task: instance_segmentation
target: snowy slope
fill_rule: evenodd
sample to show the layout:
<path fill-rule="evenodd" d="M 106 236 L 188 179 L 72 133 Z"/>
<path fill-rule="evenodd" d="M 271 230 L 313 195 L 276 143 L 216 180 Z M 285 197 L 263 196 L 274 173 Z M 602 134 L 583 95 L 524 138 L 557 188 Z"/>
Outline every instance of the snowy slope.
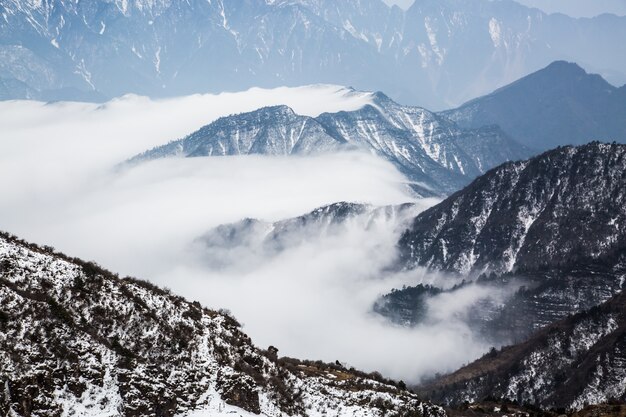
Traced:
<path fill-rule="evenodd" d="M 260 414 L 271 416 L 293 415 L 380 416 L 390 412 L 395 415 L 445 416 L 442 409 L 422 402 L 414 395 L 379 378 L 334 365 L 277 358 L 273 349 L 260 350 L 242 333 L 236 320 L 226 313 L 209 310 L 142 281 L 129 278 L 121 279 L 91 263 L 82 262 L 3 234 L 0 239 L 0 380 L 4 388 L 0 394 L 0 412 L 4 415 L 38 415 L 45 412 L 63 415 L 124 415 L 128 416 L 169 415 L 191 416 Z"/>
<path fill-rule="evenodd" d="M 528 156 L 530 151 L 510 139 L 495 126 L 478 129 L 463 129 L 423 108 L 399 105 L 380 92 L 371 95 L 371 103 L 357 110 L 323 114 L 315 118 L 299 116 L 286 106 L 264 108 L 254 112 L 223 118 L 182 139 L 145 152 L 131 159 L 132 163 L 166 157 L 177 156 L 189 157 L 251 154 L 274 155 L 306 155 L 340 150 L 361 149 L 378 154 L 389 160 L 414 183 L 414 187 L 420 195 L 437 195 L 446 194 L 456 190 L 488 169 L 505 161 L 522 159 Z"/>
<path fill-rule="evenodd" d="M 626 145 L 594 143 L 578 147 L 562 147 L 526 161 L 503 164 L 480 177 L 467 187 L 431 209 L 419 215 L 400 241 L 408 266 L 417 265 L 462 273 L 533 271 L 565 264 L 571 259 L 589 258 L 593 260 L 615 253 L 624 245 L 626 214 L 626 187 L 624 173 L 626 169 Z"/>
<path fill-rule="evenodd" d="M 538 405 L 545 409 L 560 408 L 579 410 L 589 404 L 601 404 L 613 400 L 625 400 L 626 393 L 626 295 L 620 294 L 600 306 L 553 324 L 533 336 L 526 342 L 490 353 L 481 359 L 451 374 L 426 385 L 421 390 L 433 399 L 450 404 L 460 404 L 465 401 L 474 402 L 488 397 L 508 399 L 523 404 Z"/>

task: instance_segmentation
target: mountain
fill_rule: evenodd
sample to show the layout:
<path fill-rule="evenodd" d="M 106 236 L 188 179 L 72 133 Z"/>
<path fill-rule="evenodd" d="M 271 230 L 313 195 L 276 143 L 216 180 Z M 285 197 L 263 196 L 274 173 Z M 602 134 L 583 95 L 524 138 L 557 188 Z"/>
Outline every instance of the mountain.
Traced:
<path fill-rule="evenodd" d="M 614 40 L 626 38 L 626 18 L 606 14 L 592 19 L 575 19 L 562 15 L 549 15 L 510 1 L 418 0 L 407 11 L 385 5 L 381 0 L 237 0 L 233 1 L 107 0 L 70 2 L 62 0 L 6 0 L 0 3 L 0 76 L 5 87 L 1 98 L 42 98 L 44 90 L 53 99 L 74 98 L 76 90 L 101 94 L 108 97 L 131 93 L 153 96 L 169 96 L 211 91 L 215 92 L 240 90 L 255 86 L 269 87 L 321 83 L 350 85 L 363 90 L 384 90 L 402 102 L 425 105 L 431 108 L 448 108 L 493 90 L 559 59 L 566 58 L 611 75 L 616 82 L 626 82 L 626 59 Z"/>
<path fill-rule="evenodd" d="M 537 72 L 523 78 L 486 96 L 475 99 L 456 109 L 440 113 L 467 128 L 478 127 L 490 124 L 497 124 L 518 141 L 531 148 L 543 151 L 562 145 L 580 145 L 594 140 L 615 141 L 626 143 L 626 85 L 619 88 L 614 87 L 597 74 L 589 74 L 576 64 L 562 61 L 558 61 Z"/>
<path fill-rule="evenodd" d="M 210 310 L 171 294 L 146 282 L 130 278 L 121 279 L 94 264 L 67 257 L 46 247 L 42 248 L 5 234 L 0 234 L 0 381 L 3 387 L 0 393 L 0 412 L 4 415 L 118 415 L 131 416 L 246 415 L 259 414 L 278 416 L 325 414 L 375 416 L 381 415 L 439 417 L 446 416 L 441 408 L 421 401 L 413 394 L 374 373 L 370 375 L 341 366 L 277 357 L 277 348 L 258 349 L 242 331 L 236 320 L 226 312 Z"/>
<path fill-rule="evenodd" d="M 306 155 L 352 149 L 362 149 L 373 152 L 387 159 L 411 180 L 416 191 L 425 196 L 446 194 L 455 191 L 486 170 L 505 161 L 525 158 L 530 154 L 529 150 L 508 138 L 499 128 L 493 126 L 476 129 L 460 129 L 453 123 L 423 108 L 399 105 L 381 93 L 373 93 L 369 104 L 356 111 L 323 114 L 316 118 L 297 115 L 290 108 L 283 106 L 264 108 L 253 112 L 222 118 L 181 139 L 145 152 L 131 159 L 131 163 L 176 156 L 189 157 L 257 154 L 266 155 Z"/>
<path fill-rule="evenodd" d="M 395 291 L 380 299 L 376 310 L 399 324 L 414 325 L 424 319 L 428 299 L 441 293 L 460 294 L 468 287 L 490 291 L 497 295 L 472 306 L 467 316 L 467 323 L 498 344 L 522 340 L 535 331 L 557 320 L 600 304 L 623 289 L 626 273 L 626 145 L 593 143 L 579 147 L 563 147 L 545 153 L 527 161 L 507 163 L 490 171 L 444 201 L 418 215 L 403 234 L 398 245 L 401 267 L 410 270 L 417 267 L 456 275 L 460 285 L 451 289 L 417 286 Z M 513 288 L 512 292 L 503 299 L 498 295 L 503 288 Z"/>
<path fill-rule="evenodd" d="M 313 118 L 295 114 L 293 110 L 286 106 L 274 106 L 243 114 L 221 118 L 184 138 L 150 150 L 132 159 L 132 162 L 175 156 L 193 157 L 262 154 L 260 155 L 306 155 L 314 153 L 337 151 L 347 143 L 330 136 L 323 127 Z"/>
<path fill-rule="evenodd" d="M 394 206 L 378 207 L 364 204 L 341 202 L 319 208 L 300 216 L 275 222 L 269 222 L 256 219 L 244 219 L 235 223 L 221 225 L 209 231 L 197 239 L 204 249 L 203 254 L 203 262 L 217 268 L 242 264 L 255 266 L 258 262 L 266 262 L 286 250 L 295 248 L 320 238 L 334 236 L 346 230 L 347 227 L 353 226 L 366 231 L 380 224 L 400 232 L 419 210 L 415 205 L 410 203 Z"/>
<path fill-rule="evenodd" d="M 589 404 L 602 404 L 612 400 L 623 402 L 626 398 L 626 294 L 621 293 L 601 305 L 548 326 L 523 343 L 498 350 L 494 349 L 482 358 L 449 375 L 437 379 L 421 387 L 420 391 L 431 399 L 449 404 L 460 405 L 466 401 L 473 402 L 488 398 L 503 399 L 546 408 L 579 410 Z"/>
<path fill-rule="evenodd" d="M 619 254 L 626 244 L 626 155 L 626 145 L 593 143 L 579 147 L 562 147 L 525 161 L 506 163 L 488 172 L 463 189 L 436 206 L 420 214 L 402 237 L 400 244 L 407 266 L 423 266 L 439 270 L 470 274 L 534 271 L 570 264 L 573 260 L 587 259 L 594 261 L 606 256 Z"/>

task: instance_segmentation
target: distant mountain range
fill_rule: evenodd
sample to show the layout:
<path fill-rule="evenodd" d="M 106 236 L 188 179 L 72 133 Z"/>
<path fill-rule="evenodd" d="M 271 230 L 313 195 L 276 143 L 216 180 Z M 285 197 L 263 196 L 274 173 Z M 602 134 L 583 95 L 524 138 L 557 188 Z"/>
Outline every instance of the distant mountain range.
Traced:
<path fill-rule="evenodd" d="M 200 92 L 241 90 L 254 86 L 264 87 L 321 83 L 351 85 L 360 90 L 384 91 L 401 102 L 439 109 L 450 107 L 493 90 L 559 59 L 573 60 L 619 84 L 626 82 L 626 58 L 615 39 L 626 39 L 626 17 L 602 15 L 592 19 L 575 19 L 562 15 L 549 15 L 510 1 L 466 0 L 417 0 L 407 11 L 387 6 L 380 0 L 239 0 L 235 1 L 107 0 L 72 2 L 57 0 L 35 1 L 7 0 L 0 3 L 0 98 L 72 99 L 99 100 L 131 92 L 151 96 L 181 95 Z"/>
<path fill-rule="evenodd" d="M 532 149 L 543 151 L 563 145 L 580 145 L 594 140 L 626 142 L 626 85 L 619 88 L 612 86 L 599 75 L 587 73 L 576 64 L 559 61 L 551 64 L 547 67 L 523 78 L 486 96 L 475 99 L 454 110 L 445 111 L 440 114 L 453 120 L 463 127 L 474 128 L 493 124 L 498 125 L 513 138 Z"/>
<path fill-rule="evenodd" d="M 5 415 L 72 415 L 91 416 L 112 415 L 135 416 L 222 416 L 262 414 L 276 416 L 306 415 L 379 416 L 382 410 L 400 416 L 445 417 L 444 409 L 421 401 L 404 386 L 382 378 L 377 374 L 367 374 L 335 364 L 279 358 L 277 348 L 258 349 L 241 330 L 239 323 L 226 312 L 213 311 L 185 300 L 146 282 L 130 278 L 121 279 L 97 266 L 21 241 L 2 232 L 0 236 L 0 309 L 0 414 Z"/>
<path fill-rule="evenodd" d="M 258 154 L 263 155 L 306 155 L 352 149 L 363 149 L 376 153 L 393 163 L 412 182 L 412 186 L 421 196 L 444 195 L 457 190 L 485 171 L 505 161 L 524 159 L 531 154 L 530 150 L 512 140 L 497 127 L 492 126 L 475 129 L 461 129 L 444 117 L 439 116 L 423 108 L 399 105 L 380 92 L 371 96 L 371 103 L 356 111 L 323 114 L 316 118 L 297 115 L 290 108 L 283 106 L 264 108 L 253 112 L 221 118 L 184 138 L 145 152 L 131 159 L 131 164 L 166 157 L 191 157 Z"/>

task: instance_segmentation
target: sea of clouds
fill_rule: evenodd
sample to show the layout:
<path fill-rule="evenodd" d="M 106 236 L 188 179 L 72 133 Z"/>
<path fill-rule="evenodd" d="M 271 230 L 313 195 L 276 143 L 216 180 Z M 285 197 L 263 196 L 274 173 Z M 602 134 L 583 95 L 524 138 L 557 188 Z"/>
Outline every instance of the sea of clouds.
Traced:
<path fill-rule="evenodd" d="M 231 250 L 243 250 L 218 266 L 208 261 L 211 257 L 201 237 L 218 225 L 254 217 L 269 222 L 301 215 L 323 205 L 341 201 L 361 202 L 377 206 L 415 203 L 413 215 L 435 204 L 436 200 L 417 200 L 407 192 L 406 180 L 390 163 L 369 153 L 355 152 L 302 157 L 275 157 L 249 156 L 163 159 L 130 167 L 119 167 L 129 156 L 182 137 L 222 116 L 284 103 L 300 114 L 315 116 L 328 111 L 355 110 L 370 102 L 371 95 L 335 86 L 313 86 L 300 88 L 254 89 L 244 92 L 155 100 L 129 95 L 104 104 L 0 101 L 0 228 L 36 243 L 50 245 L 68 254 L 95 261 L 117 273 L 145 278 L 210 307 L 229 309 L 244 325 L 244 329 L 259 346 L 277 345 L 282 355 L 330 361 L 338 360 L 368 371 L 378 370 L 390 377 L 413 381 L 436 372 L 450 371 L 480 355 L 489 347 L 468 329 L 462 315 L 469 305 L 494 294 L 482 288 L 468 287 L 458 298 L 441 297 L 431 302 L 432 321 L 412 329 L 392 325 L 371 311 L 376 298 L 394 288 L 426 282 L 446 288 L 455 283 L 454 278 L 418 271 L 391 273 L 387 267 L 396 258 L 396 241 L 410 218 L 386 217 L 348 222 L 320 232 L 303 231 L 295 243 L 261 258 L 242 243 Z"/>

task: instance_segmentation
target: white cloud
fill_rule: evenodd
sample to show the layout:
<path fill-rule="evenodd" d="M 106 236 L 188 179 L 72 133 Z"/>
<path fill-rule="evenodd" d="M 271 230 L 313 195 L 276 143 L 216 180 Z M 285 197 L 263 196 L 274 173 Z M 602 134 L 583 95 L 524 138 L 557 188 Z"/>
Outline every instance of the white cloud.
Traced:
<path fill-rule="evenodd" d="M 260 260 L 257 256 L 260 252 L 243 244 L 231 258 L 232 265 L 213 269 L 206 267 L 202 260 L 213 257 L 199 241 L 194 247 L 198 264 L 190 264 L 172 273 L 180 291 L 186 293 L 206 285 L 207 293 L 195 295 L 210 305 L 227 307 L 242 321 L 255 342 L 262 347 L 276 345 L 283 355 L 323 359 L 331 362 L 338 360 L 368 371 L 378 370 L 391 377 L 411 382 L 424 375 L 453 370 L 485 352 L 489 346 L 474 335 L 457 314 L 479 300 L 490 297 L 493 292 L 488 289 L 468 288 L 463 291 L 464 304 L 460 306 L 444 297 L 432 301 L 431 308 L 434 313 L 428 323 L 412 329 L 392 325 L 372 311 L 373 303 L 379 296 L 404 285 L 433 284 L 447 288 L 458 282 L 458 278 L 429 273 L 421 270 L 393 274 L 385 270 L 397 256 L 395 244 L 402 229 L 396 219 L 378 215 L 373 222 L 370 214 L 366 213 L 354 221 L 331 227 L 320 235 L 316 230 L 307 229 L 283 250 Z"/>

